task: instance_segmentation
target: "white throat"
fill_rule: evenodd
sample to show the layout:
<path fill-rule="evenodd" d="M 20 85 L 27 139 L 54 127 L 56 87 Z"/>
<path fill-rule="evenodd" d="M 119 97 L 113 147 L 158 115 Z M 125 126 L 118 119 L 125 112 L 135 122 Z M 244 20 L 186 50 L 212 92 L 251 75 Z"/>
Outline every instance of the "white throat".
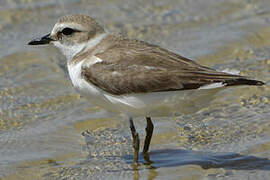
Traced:
<path fill-rule="evenodd" d="M 53 44 L 58 48 L 59 48 L 62 53 L 62 54 L 66 56 L 67 60 L 68 61 L 72 60 L 74 56 L 75 56 L 80 52 L 91 48 L 97 45 L 102 39 L 106 37 L 107 33 L 103 33 L 103 34 L 98 35 L 88 41 L 89 42 L 75 44 L 73 45 L 64 45 L 62 44 L 58 41 L 54 41 Z"/>

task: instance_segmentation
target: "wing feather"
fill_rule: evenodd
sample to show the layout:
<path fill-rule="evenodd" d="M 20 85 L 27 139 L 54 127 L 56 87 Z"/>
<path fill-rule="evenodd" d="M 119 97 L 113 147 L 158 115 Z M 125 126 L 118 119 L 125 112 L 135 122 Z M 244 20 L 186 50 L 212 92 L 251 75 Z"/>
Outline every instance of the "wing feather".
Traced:
<path fill-rule="evenodd" d="M 252 80 L 242 76 L 230 74 L 223 72 L 219 72 L 213 69 L 200 65 L 189 59 L 154 45 L 149 44 L 145 42 L 123 39 L 118 43 L 114 43 L 105 50 L 94 55 L 103 61 L 89 66 L 82 66 L 82 76 L 89 82 L 97 86 L 107 92 L 112 94 L 119 95 L 133 93 L 139 93 L 154 92 L 196 89 L 209 84 L 222 82 L 225 85 L 239 85 L 243 84 L 256 85 L 262 85 L 260 81 Z"/>

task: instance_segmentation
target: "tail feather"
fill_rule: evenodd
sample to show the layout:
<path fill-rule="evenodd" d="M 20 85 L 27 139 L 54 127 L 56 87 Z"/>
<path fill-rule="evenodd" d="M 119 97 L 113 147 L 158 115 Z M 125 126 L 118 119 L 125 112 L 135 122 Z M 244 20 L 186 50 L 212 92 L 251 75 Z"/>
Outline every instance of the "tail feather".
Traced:
<path fill-rule="evenodd" d="M 226 85 L 227 86 L 242 85 L 250 85 L 261 86 L 265 84 L 264 82 L 256 80 L 242 78 L 238 78 L 236 79 L 231 79 L 227 80 L 224 82 Z"/>

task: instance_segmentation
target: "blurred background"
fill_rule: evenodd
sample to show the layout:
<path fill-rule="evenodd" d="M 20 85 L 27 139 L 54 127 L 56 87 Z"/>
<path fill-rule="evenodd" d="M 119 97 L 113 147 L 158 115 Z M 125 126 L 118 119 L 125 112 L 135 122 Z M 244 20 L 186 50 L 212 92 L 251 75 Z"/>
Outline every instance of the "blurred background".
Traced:
<path fill-rule="evenodd" d="M 270 90 L 269 86 L 270 74 L 270 0 L 134 0 L 130 1 L 124 0 L 63 0 L 59 1 L 47 0 L 0 0 L 0 7 L 0 179 L 150 179 L 268 179 L 270 175 L 270 101 Z M 149 165 L 144 164 L 143 158 L 139 158 L 141 165 L 135 170 L 132 165 L 132 149 L 128 122 L 120 116 L 108 113 L 86 101 L 73 88 L 67 75 L 65 58 L 53 47 L 31 47 L 26 45 L 30 40 L 50 32 L 57 19 L 63 15 L 76 13 L 87 14 L 97 19 L 108 31 L 121 33 L 129 37 L 147 41 L 156 44 L 194 60 L 201 64 L 220 70 L 228 69 L 240 70 L 241 74 L 262 80 L 268 84 L 262 87 L 249 87 L 245 86 L 229 88 L 219 93 L 209 107 L 202 109 L 195 114 L 179 115 L 175 117 L 154 118 L 155 129 L 152 142 L 150 155 L 153 163 Z M 135 124 L 143 143 L 145 122 L 144 117 L 136 119 Z"/>

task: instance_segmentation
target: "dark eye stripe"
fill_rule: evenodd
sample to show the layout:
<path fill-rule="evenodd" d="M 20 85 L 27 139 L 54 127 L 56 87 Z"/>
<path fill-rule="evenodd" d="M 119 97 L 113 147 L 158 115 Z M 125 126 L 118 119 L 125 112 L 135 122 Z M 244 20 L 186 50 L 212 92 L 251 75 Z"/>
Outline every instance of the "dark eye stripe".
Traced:
<path fill-rule="evenodd" d="M 66 35 L 70 35 L 75 32 L 75 30 L 70 28 L 65 28 L 61 31 L 62 33 L 62 34 Z"/>

